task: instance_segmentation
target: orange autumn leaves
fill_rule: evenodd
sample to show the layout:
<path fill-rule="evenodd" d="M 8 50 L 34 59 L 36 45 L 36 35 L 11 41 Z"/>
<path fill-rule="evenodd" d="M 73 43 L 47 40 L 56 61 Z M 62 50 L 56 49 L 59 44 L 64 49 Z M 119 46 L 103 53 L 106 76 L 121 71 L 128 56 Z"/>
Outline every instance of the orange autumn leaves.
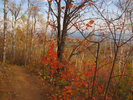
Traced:
<path fill-rule="evenodd" d="M 71 1 L 73 2 L 69 4 L 69 8 L 72 8 L 73 6 L 74 0 Z M 90 6 L 93 5 L 91 4 L 96 2 L 91 0 L 89 0 L 91 1 L 87 4 Z M 85 5 L 83 2 L 80 6 L 81 10 L 82 8 L 82 7 L 86 6 Z M 62 6 L 61 9 L 65 9 L 65 6 Z M 78 6 L 74 6 L 74 8 L 76 7 Z M 51 1 L 53 0 L 49 0 Z M 60 1 L 61 1 L 62 0 L 60 0 Z"/>
<path fill-rule="evenodd" d="M 91 26 L 94 22 L 95 21 L 91 20 L 85 25 L 88 27 L 93 27 Z"/>
<path fill-rule="evenodd" d="M 69 7 L 70 9 L 73 5 L 71 2 L 69 5 Z"/>

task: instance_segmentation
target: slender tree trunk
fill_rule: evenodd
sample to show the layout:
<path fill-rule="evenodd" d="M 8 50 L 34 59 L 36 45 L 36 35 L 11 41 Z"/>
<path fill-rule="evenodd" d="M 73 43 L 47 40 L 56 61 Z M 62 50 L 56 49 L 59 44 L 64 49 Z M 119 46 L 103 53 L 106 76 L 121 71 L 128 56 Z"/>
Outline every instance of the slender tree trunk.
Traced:
<path fill-rule="evenodd" d="M 110 55 L 111 59 L 113 57 L 112 52 L 112 42 L 110 37 L 110 53 L 111 51 Z"/>
<path fill-rule="evenodd" d="M 104 100 L 106 100 L 106 96 L 107 97 L 110 84 L 112 75 L 115 67 L 117 57 L 119 48 L 118 45 L 115 52 L 115 54 L 112 67 L 111 70 L 109 78 L 106 89 L 105 93 Z M 117 42 L 115 40 L 114 40 L 114 42 Z M 114 43 L 114 44 L 115 44 L 115 43 Z"/>
<path fill-rule="evenodd" d="M 34 28 L 34 17 L 32 15 L 32 27 L 30 37 L 31 38 L 30 43 L 31 41 L 30 46 L 30 62 L 32 59 L 32 54 L 33 50 L 31 49 L 33 49 L 32 44 L 33 44 L 33 40 Z"/>
<path fill-rule="evenodd" d="M 49 18 L 50 11 L 51 3 L 49 2 L 48 1 L 49 5 L 49 9 L 47 18 L 47 22 L 45 30 L 45 35 L 43 43 L 44 41 L 43 45 L 44 43 L 44 55 L 45 57 L 46 49 L 46 45 L 47 33 L 48 28 Z"/>
<path fill-rule="evenodd" d="M 26 46 L 25 59 L 25 66 L 26 66 L 28 58 L 28 41 L 29 29 L 29 24 L 30 12 L 29 6 L 30 0 L 28 0 L 28 14 L 27 25 L 27 29 L 26 42 Z"/>
<path fill-rule="evenodd" d="M 31 36 L 31 40 L 30 53 L 30 62 L 32 60 L 33 54 L 33 44 L 35 32 L 36 20 L 35 16 L 36 15 L 32 16 L 32 25 Z"/>
<path fill-rule="evenodd" d="M 78 62 L 78 55 L 75 55 L 76 63 L 75 64 L 75 68 L 77 68 Z"/>
<path fill-rule="evenodd" d="M 13 56 L 12 57 L 14 61 L 15 57 L 15 38 L 16 30 L 15 32 L 16 24 L 16 13 L 15 15 L 16 10 L 15 12 L 13 7 L 12 14 L 12 51 L 13 55 L 12 53 Z M 13 16 L 14 14 L 14 18 Z"/>
<path fill-rule="evenodd" d="M 14 26 L 14 17 L 12 13 L 12 35 L 11 33 L 12 37 L 12 44 L 11 42 L 12 49 L 11 47 L 12 52 L 10 53 L 13 53 L 13 38 Z M 13 10 L 14 12 L 14 9 Z M 13 59 L 13 56 L 12 57 Z"/>
<path fill-rule="evenodd" d="M 107 46 L 107 39 L 105 42 L 104 54 L 104 58 L 106 58 L 106 54 Z"/>
<path fill-rule="evenodd" d="M 118 72 L 120 76 L 121 70 L 121 66 L 122 60 L 124 61 L 124 59 L 123 60 L 122 58 L 123 55 L 123 59 L 124 58 L 123 51 L 124 47 L 122 45 L 120 52 L 120 57 L 118 65 Z M 125 30 L 124 30 L 122 42 L 123 44 L 125 37 Z"/>
<path fill-rule="evenodd" d="M 58 32 L 57 35 L 58 33 L 57 38 L 57 43 L 58 47 L 57 52 L 58 58 L 61 59 L 60 55 L 61 57 L 61 29 L 60 20 L 61 14 L 60 5 L 60 1 L 58 4 L 58 14 L 57 21 L 58 23 L 57 28 Z"/>
<path fill-rule="evenodd" d="M 50 1 L 49 3 L 48 1 L 49 7 L 48 13 L 46 26 L 45 31 L 45 35 L 44 33 L 45 36 L 44 37 L 43 44 L 44 48 L 43 46 L 44 57 L 46 54 L 46 45 L 47 33 L 49 20 L 49 17 L 51 5 Z M 45 66 L 43 64 L 43 77 L 44 75 L 44 70 Z"/>
<path fill-rule="evenodd" d="M 118 72 L 120 76 L 121 70 L 122 57 L 123 47 L 121 47 L 120 52 L 120 58 L 118 64 Z"/>
<path fill-rule="evenodd" d="M 81 71 L 82 69 L 82 65 L 84 57 L 84 53 L 83 53 L 81 58 L 80 61 L 80 66 L 79 64 L 80 68 L 79 70 Z"/>
<path fill-rule="evenodd" d="M 123 46 L 123 62 L 125 59 L 124 55 L 125 57 L 125 55 L 124 51 L 125 53 L 125 46 Z M 124 31 L 123 38 L 123 43 L 125 40 L 125 33 Z"/>
<path fill-rule="evenodd" d="M 13 30 L 13 31 L 12 35 L 13 33 L 12 37 L 13 35 L 12 39 L 13 39 L 12 44 L 13 48 L 12 46 L 13 50 L 13 61 L 15 58 L 15 47 L 16 49 L 15 44 L 15 39 L 16 29 L 15 31 L 16 25 L 16 18 L 15 20 Z"/>
<path fill-rule="evenodd" d="M 6 42 L 7 28 L 7 0 L 4 0 L 4 34 L 3 47 L 3 63 L 5 63 L 6 59 Z"/>
<path fill-rule="evenodd" d="M 108 40 L 106 37 L 105 43 L 104 54 L 104 58 L 106 58 L 106 53 Z M 107 36 L 107 26 L 106 28 L 106 32 L 105 36 Z"/>
<path fill-rule="evenodd" d="M 93 80 L 91 93 L 91 100 L 93 100 L 93 96 L 94 92 L 93 94 L 94 90 L 95 83 L 94 83 L 96 79 L 97 73 L 98 63 L 99 57 L 100 45 L 99 41 L 97 46 L 97 50 L 96 54 L 97 52 L 96 57 L 96 61 L 94 62 L 96 62 L 94 75 Z M 89 94 L 89 93 L 88 92 L 88 94 Z"/>

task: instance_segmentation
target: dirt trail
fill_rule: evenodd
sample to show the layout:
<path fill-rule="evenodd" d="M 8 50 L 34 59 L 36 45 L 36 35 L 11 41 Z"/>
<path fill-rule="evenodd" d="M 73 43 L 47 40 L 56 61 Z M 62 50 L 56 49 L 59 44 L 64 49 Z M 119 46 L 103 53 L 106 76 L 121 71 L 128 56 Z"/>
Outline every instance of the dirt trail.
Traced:
<path fill-rule="evenodd" d="M 8 81 L 8 86 L 5 86 L 9 89 L 7 89 L 7 93 L 10 95 L 10 99 L 4 98 L 7 100 L 45 100 L 44 97 L 43 93 L 41 92 L 45 91 L 41 88 L 43 87 L 41 83 L 39 83 L 39 79 L 35 75 L 28 73 L 28 71 L 24 68 L 14 65 L 8 65 L 7 68 L 10 69 L 11 72 L 10 73 L 7 78 L 7 79 L 11 81 L 9 83 Z"/>

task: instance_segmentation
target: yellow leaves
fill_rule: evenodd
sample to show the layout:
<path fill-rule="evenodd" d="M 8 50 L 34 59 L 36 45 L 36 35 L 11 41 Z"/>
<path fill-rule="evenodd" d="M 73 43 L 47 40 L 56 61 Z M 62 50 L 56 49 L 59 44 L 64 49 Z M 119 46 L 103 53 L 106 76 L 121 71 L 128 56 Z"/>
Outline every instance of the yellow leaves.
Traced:
<path fill-rule="evenodd" d="M 51 77 L 50 81 L 52 82 L 53 80 Z"/>
<path fill-rule="evenodd" d="M 46 79 L 45 75 L 44 78 L 45 79 Z"/>

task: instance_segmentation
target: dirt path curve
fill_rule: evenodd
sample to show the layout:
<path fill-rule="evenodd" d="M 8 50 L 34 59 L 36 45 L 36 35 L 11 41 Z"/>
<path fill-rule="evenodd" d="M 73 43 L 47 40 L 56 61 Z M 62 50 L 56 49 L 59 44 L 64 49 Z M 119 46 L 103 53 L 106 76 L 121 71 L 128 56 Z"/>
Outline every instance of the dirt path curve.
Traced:
<path fill-rule="evenodd" d="M 13 74 L 9 75 L 9 77 L 11 81 L 10 80 L 10 85 L 9 87 L 12 92 L 12 97 L 11 95 L 12 100 L 44 100 L 44 98 L 42 94 L 43 88 L 42 90 L 42 86 L 39 82 L 39 78 L 38 80 L 37 76 L 33 75 L 28 73 L 26 69 L 15 65 L 12 65 L 8 66 L 11 70 Z"/>

